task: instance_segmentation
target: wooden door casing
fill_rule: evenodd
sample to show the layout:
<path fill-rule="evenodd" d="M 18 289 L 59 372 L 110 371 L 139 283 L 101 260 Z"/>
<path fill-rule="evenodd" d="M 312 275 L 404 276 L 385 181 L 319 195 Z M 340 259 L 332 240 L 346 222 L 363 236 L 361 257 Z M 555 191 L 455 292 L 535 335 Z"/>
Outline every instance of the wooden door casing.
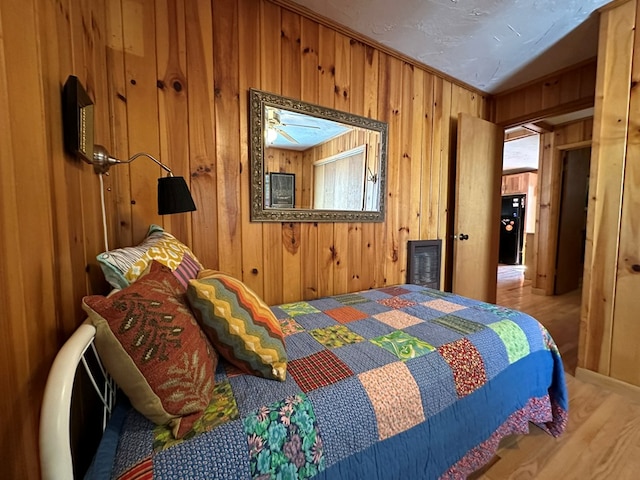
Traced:
<path fill-rule="evenodd" d="M 563 158 L 563 174 L 561 200 L 558 231 L 558 238 L 556 258 L 556 274 L 554 292 L 557 296 L 579 288 L 584 262 L 584 252 L 587 211 L 586 213 L 588 189 L 591 147 L 579 149 L 565 151 Z"/>

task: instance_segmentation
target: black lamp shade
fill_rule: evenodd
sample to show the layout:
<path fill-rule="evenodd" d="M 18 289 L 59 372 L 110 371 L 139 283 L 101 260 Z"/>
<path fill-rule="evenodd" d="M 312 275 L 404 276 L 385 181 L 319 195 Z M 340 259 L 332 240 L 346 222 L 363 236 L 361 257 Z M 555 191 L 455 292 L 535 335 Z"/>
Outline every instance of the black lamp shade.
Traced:
<path fill-rule="evenodd" d="M 189 212 L 196 210 L 195 204 L 187 186 L 186 182 L 183 177 L 177 176 L 167 176 L 158 179 L 158 214 L 162 215 Z"/>

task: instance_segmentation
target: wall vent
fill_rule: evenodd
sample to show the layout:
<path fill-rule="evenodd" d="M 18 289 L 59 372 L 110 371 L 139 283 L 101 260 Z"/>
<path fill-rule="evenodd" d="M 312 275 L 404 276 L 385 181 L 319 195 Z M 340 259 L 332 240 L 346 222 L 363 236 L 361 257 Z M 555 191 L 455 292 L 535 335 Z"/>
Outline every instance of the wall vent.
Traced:
<path fill-rule="evenodd" d="M 408 250 L 407 283 L 422 285 L 429 288 L 440 289 L 441 244 L 441 240 L 418 240 L 408 241 Z"/>

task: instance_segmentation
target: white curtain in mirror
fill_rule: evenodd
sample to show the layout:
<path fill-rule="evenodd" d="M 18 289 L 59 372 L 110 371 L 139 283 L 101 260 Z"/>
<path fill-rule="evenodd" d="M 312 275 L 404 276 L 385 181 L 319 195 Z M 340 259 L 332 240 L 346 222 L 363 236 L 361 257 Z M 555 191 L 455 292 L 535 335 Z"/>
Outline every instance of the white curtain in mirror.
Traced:
<path fill-rule="evenodd" d="M 318 209 L 341 210 L 362 210 L 364 206 L 365 192 L 365 180 L 366 156 L 367 150 L 365 144 L 353 149 L 314 162 L 314 175 L 313 208 Z"/>

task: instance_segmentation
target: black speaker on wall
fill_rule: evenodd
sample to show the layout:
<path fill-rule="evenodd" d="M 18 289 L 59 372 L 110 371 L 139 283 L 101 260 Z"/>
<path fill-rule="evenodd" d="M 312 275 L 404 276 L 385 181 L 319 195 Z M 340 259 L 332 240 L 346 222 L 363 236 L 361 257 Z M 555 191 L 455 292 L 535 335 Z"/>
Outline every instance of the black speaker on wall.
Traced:
<path fill-rule="evenodd" d="M 408 241 L 408 254 L 407 277 L 406 282 L 409 284 L 416 284 L 435 289 L 440 289 L 441 247 L 441 240 L 414 240 Z"/>

